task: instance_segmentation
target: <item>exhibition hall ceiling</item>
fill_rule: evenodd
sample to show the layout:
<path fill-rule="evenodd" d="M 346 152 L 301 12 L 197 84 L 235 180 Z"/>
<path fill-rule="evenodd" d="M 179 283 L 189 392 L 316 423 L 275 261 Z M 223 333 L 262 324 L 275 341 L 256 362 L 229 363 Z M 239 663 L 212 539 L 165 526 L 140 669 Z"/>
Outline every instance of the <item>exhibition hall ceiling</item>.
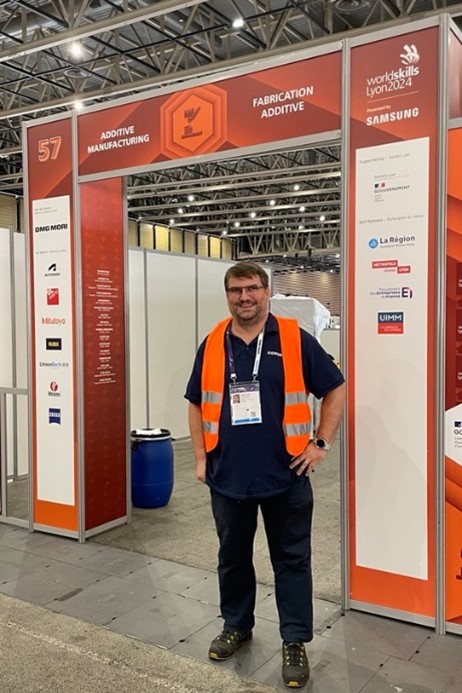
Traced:
<path fill-rule="evenodd" d="M 32 119 L 53 115 L 183 82 L 191 77 L 203 77 L 259 59 L 328 43 L 334 35 L 343 38 L 444 11 L 450 12 L 458 24 L 462 3 L 441 0 L 182 0 L 0 0 L 0 193 L 23 196 L 21 126 Z M 264 257 L 276 257 L 290 264 L 302 254 L 303 260 L 329 258 L 335 265 L 339 243 L 340 217 L 340 148 L 340 144 L 190 165 L 133 176 L 128 180 L 130 218 L 233 237 L 240 253 Z"/>

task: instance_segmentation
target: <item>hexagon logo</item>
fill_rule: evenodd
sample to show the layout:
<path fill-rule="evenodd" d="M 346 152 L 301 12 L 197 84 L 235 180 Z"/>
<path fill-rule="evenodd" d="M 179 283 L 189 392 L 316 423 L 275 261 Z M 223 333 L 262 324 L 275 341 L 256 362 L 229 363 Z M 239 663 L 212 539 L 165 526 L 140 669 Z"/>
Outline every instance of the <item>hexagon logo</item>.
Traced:
<path fill-rule="evenodd" d="M 214 85 L 208 85 L 191 89 L 174 95 L 163 104 L 160 110 L 161 120 L 161 151 L 169 158 L 181 158 L 216 151 L 226 138 L 227 110 L 227 93 Z"/>

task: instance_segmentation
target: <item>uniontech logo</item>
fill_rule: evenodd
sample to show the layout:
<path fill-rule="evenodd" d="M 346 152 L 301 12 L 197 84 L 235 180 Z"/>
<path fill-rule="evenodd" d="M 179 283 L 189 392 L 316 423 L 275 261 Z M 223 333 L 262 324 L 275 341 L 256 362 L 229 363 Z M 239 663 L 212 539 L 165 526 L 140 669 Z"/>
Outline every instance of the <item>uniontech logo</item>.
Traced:
<path fill-rule="evenodd" d="M 418 52 L 417 47 L 413 44 L 411 45 L 405 44 L 403 48 L 404 52 L 400 54 L 401 62 L 404 65 L 416 65 L 420 60 L 420 56 Z"/>

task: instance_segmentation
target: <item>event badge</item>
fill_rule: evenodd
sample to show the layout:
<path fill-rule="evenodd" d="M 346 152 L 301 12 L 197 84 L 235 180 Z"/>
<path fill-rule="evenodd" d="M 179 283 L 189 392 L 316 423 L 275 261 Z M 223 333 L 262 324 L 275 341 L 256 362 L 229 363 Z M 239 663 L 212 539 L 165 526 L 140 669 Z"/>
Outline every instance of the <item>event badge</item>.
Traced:
<path fill-rule="evenodd" d="M 233 426 L 240 425 L 262 423 L 262 419 L 260 393 L 260 387 L 258 379 L 258 374 L 263 344 L 264 332 L 263 328 L 258 337 L 254 365 L 252 375 L 252 381 L 238 381 L 234 361 L 233 351 L 229 331 L 226 331 L 226 338 L 228 350 L 228 355 L 230 375 L 231 381 L 229 385 L 230 408 L 231 414 L 231 422 Z"/>
<path fill-rule="evenodd" d="M 253 424 L 262 423 L 259 381 L 252 381 L 248 382 L 230 383 L 229 388 L 231 418 L 231 422 L 233 426 L 248 424 Z"/>

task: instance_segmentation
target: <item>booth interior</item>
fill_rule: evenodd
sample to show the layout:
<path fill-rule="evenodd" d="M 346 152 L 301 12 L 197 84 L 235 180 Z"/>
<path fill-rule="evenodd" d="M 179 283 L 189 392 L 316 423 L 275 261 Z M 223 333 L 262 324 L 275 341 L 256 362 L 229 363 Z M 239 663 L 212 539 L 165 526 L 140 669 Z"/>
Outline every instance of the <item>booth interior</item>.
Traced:
<path fill-rule="evenodd" d="M 320 46 L 309 51 L 239 67 L 207 84 L 208 77 L 156 92 L 32 122 L 26 128 L 28 173 L 26 215 L 33 225 L 26 251 L 32 265 L 30 402 L 32 440 L 31 528 L 145 551 L 195 565 L 216 567 L 216 554 L 206 488 L 196 482 L 186 420 L 185 387 L 197 347 L 210 328 L 227 314 L 222 277 L 233 260 L 251 256 L 270 268 L 273 293 L 308 294 L 330 308 L 319 292 L 291 290 L 310 264 L 329 262 L 342 227 L 342 315 L 344 330 L 341 367 L 347 380 L 347 408 L 340 444 L 315 478 L 316 523 L 313 551 L 317 595 L 339 601 L 341 576 L 343 606 L 435 628 L 438 633 L 462 633 L 460 536 L 462 531 L 461 356 L 462 247 L 460 153 L 462 149 L 462 34 L 445 14 Z M 243 175 L 234 182 L 247 193 L 239 222 L 222 228 L 216 219 L 206 228 L 233 240 L 233 256 L 211 258 L 196 252 L 159 252 L 159 248 L 127 248 L 127 217 L 144 195 L 143 184 L 154 187 L 142 224 L 166 224 L 167 211 L 156 195 L 155 171 L 189 170 L 207 160 L 226 168 L 265 152 L 277 153 L 312 147 L 313 152 L 332 146 L 343 148 L 335 184 L 328 170 L 320 171 L 289 221 L 291 203 L 278 204 L 288 177 L 283 169 L 277 188 L 260 210 L 249 207 L 256 181 Z M 129 430 L 142 427 L 167 428 L 175 440 L 176 486 L 167 508 L 130 510 Z M 12 346 L 8 363 L 14 368 L 2 393 L 2 430 L 13 416 L 19 421 L 25 378 L 20 377 L 18 350 Z M 265 211 L 280 206 L 279 228 L 242 233 L 250 217 L 256 224 Z M 63 304 L 59 322 L 49 318 L 48 287 L 62 288 Z M 238 203 L 230 199 L 210 203 L 222 219 L 233 220 Z M 269 583 L 271 576 L 260 537 L 257 545 L 258 579 Z M 313 226 L 327 200 L 336 200 L 338 211 L 313 233 Z M 21 446 L 2 437 L 3 480 L 8 478 L 7 451 Z M 207 202 L 193 199 L 194 213 L 174 215 L 179 228 Z M 2 483 L 2 521 L 8 511 L 9 483 Z M 56 256 L 64 269 L 58 283 L 48 283 L 49 272 L 56 273 Z M 293 100 L 279 108 L 265 108 L 279 97 Z M 15 342 L 22 340 L 17 320 L 11 323 Z M 142 133 L 130 149 L 125 133 Z M 49 453 L 59 440 L 59 466 Z M 25 468 L 13 461 L 19 480 Z M 10 305 L 20 300 L 10 288 Z M 296 221 L 296 215 L 306 214 L 310 222 Z M 124 125 L 107 131 L 108 122 Z M 171 188 L 182 189 L 180 176 Z"/>
<path fill-rule="evenodd" d="M 142 233 L 129 233 L 135 222 L 129 222 L 128 277 L 129 375 L 130 429 L 162 428 L 171 433 L 174 453 L 173 492 L 165 507 L 132 508 L 130 522 L 93 537 L 95 541 L 196 567 L 216 569 L 217 542 L 210 511 L 208 489 L 196 481 L 193 456 L 187 424 L 187 404 L 183 396 L 198 345 L 213 326 L 228 314 L 223 282 L 225 272 L 236 260 L 189 255 L 183 241 L 183 252 L 169 252 L 132 245 L 136 242 L 155 245 L 156 232 L 176 234 L 187 231 L 187 227 L 169 227 L 166 221 L 173 211 L 166 209 L 143 216 Z M 327 240 L 338 242 L 339 201 L 338 160 L 330 166 L 331 176 L 324 169 L 318 195 L 313 181 L 321 172 L 297 164 L 297 152 L 282 152 L 290 163 L 291 173 L 271 171 L 271 182 L 256 178 L 240 192 L 244 215 L 248 218 L 251 200 L 260 207 L 267 234 L 258 260 L 269 274 L 272 290 L 271 311 L 293 317 L 322 343 L 338 364 L 340 359 L 340 325 L 330 330 L 331 312 L 311 294 L 319 294 L 335 306 L 340 306 L 339 247 L 323 248 Z M 12 389 L 4 394 L 7 438 L 5 450 L 7 483 L 3 483 L 3 519 L 30 523 L 30 501 L 28 447 L 26 261 L 24 235 L 1 228 L 0 237 L 2 295 L 4 314 L 11 316 L 10 327 L 0 337 L 3 358 L 0 386 Z M 328 463 L 315 478 L 316 507 L 313 534 L 315 596 L 340 603 L 340 502 L 339 445 L 335 444 Z M 274 582 L 263 530 L 256 537 L 255 563 L 258 581 L 266 585 Z M 60 392 L 51 374 L 47 395 L 59 404 Z M 205 193 L 198 180 L 189 179 L 188 188 L 196 198 Z M 232 240 L 236 254 L 245 255 L 245 234 Z M 318 220 L 322 199 L 329 219 L 326 227 Z M 298 207 L 292 213 L 287 210 L 287 194 Z M 315 424 L 318 405 L 310 398 Z M 301 181 L 301 191 L 293 192 L 293 181 Z M 270 155 L 261 156 L 265 166 L 272 163 Z M 219 187 L 219 174 L 208 186 Z M 216 171 L 227 163 L 215 162 Z M 292 218 L 293 234 L 286 223 Z M 268 199 L 278 200 L 269 208 Z M 254 234 L 264 236 L 258 226 Z M 309 188 L 312 197 L 302 195 Z M 305 294 L 285 296 L 283 292 Z M 232 235 L 229 222 L 226 235 Z M 221 195 L 230 197 L 226 188 Z M 333 196 L 332 180 L 337 189 Z M 298 211 L 303 202 L 307 208 Z"/>

